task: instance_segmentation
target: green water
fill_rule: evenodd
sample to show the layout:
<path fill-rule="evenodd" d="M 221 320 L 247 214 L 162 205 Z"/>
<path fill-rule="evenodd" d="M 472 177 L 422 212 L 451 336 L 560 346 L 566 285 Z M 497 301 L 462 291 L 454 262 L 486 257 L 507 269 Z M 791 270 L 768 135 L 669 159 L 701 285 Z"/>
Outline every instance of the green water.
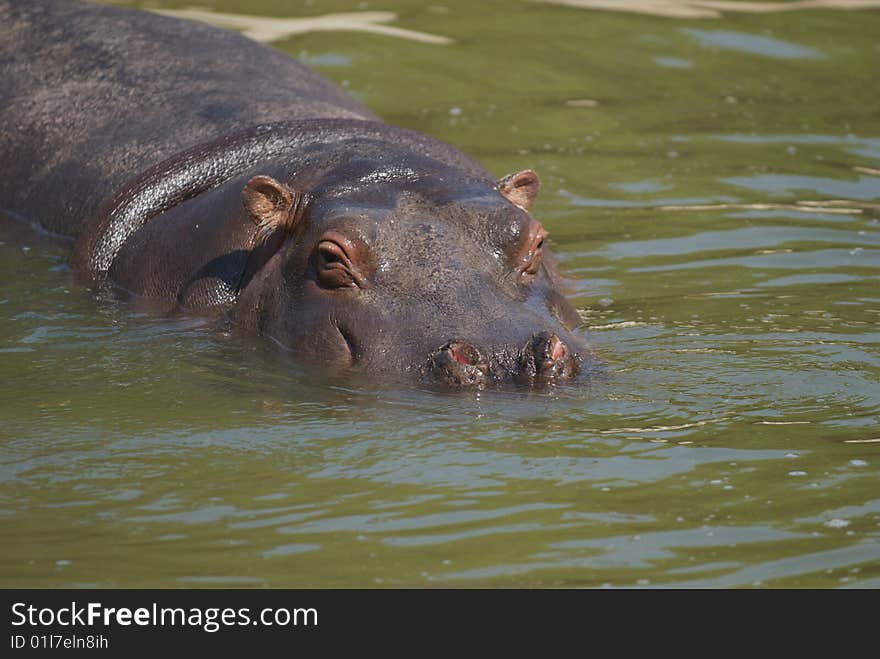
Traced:
<path fill-rule="evenodd" d="M 288 2 L 199 1 L 218 12 L 300 17 L 367 10 L 396 12 L 391 26 L 450 38 L 445 46 L 388 35 L 337 31 L 294 34 L 272 44 L 348 88 L 385 120 L 448 140 L 498 174 L 533 166 L 545 184 L 535 212 L 545 222 L 602 366 L 584 390 L 452 395 L 348 383 L 322 384 L 258 340 L 219 332 L 195 318 L 152 318 L 76 284 L 65 265 L 68 246 L 0 222 L 0 585 L 7 587 L 114 586 L 734 586 L 797 587 L 880 586 L 880 48 L 880 10 L 824 10 L 687 19 L 571 8 L 533 2 Z M 172 9 L 192 2 L 150 4 Z"/>

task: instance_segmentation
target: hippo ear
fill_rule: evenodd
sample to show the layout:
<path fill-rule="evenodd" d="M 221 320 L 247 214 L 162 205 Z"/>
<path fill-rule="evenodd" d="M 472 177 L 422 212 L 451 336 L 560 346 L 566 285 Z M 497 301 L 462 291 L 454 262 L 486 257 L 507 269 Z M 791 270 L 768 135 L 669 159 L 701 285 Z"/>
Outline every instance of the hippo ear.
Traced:
<path fill-rule="evenodd" d="M 258 227 L 258 240 L 263 243 L 271 235 L 277 232 L 290 233 L 300 220 L 307 204 L 308 196 L 304 193 L 295 191 L 271 177 L 263 175 L 259 175 L 250 179 L 242 191 L 242 201 L 245 208 Z"/>
<path fill-rule="evenodd" d="M 533 170 L 527 169 L 506 176 L 497 182 L 497 188 L 500 193 L 512 203 L 525 210 L 530 209 L 539 191 L 540 183 L 538 176 Z"/>

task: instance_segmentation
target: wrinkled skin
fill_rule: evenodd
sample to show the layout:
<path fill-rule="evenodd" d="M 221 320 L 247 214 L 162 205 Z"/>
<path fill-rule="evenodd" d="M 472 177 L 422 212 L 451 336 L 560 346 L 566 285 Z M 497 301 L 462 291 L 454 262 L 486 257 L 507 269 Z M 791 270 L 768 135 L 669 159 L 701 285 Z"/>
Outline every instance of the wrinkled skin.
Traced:
<path fill-rule="evenodd" d="M 107 278 L 136 295 L 195 312 L 221 312 L 237 325 L 268 337 L 308 361 L 336 370 L 457 388 L 478 388 L 507 383 L 545 385 L 575 378 L 587 354 L 576 313 L 559 292 L 549 258 L 546 231 L 529 211 L 539 190 L 538 176 L 528 169 L 496 181 L 482 167 L 448 145 L 421 134 L 383 124 L 344 93 L 291 60 L 237 36 L 165 17 L 58 0 L 17 3 L 0 0 L 0 58 L 7 62 L 0 105 L 0 208 L 76 238 L 73 269 L 97 279 Z M 66 103 L 71 120 L 57 121 Z"/>

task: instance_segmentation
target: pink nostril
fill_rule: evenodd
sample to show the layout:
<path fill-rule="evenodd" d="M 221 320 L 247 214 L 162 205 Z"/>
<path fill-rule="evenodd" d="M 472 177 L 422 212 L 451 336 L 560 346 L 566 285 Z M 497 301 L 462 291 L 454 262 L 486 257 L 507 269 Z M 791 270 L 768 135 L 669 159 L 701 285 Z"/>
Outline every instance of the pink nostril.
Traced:
<path fill-rule="evenodd" d="M 556 361 L 565 357 L 567 353 L 567 347 L 558 337 L 554 336 L 550 338 L 549 349 L 551 360 Z"/>
<path fill-rule="evenodd" d="M 479 354 L 475 348 L 464 342 L 455 342 L 449 345 L 447 349 L 455 361 L 463 365 L 475 365 L 479 360 Z"/>
<path fill-rule="evenodd" d="M 453 348 L 449 348 L 454 360 L 460 364 L 467 365 L 471 364 L 470 360 L 463 354 L 459 351 Z"/>

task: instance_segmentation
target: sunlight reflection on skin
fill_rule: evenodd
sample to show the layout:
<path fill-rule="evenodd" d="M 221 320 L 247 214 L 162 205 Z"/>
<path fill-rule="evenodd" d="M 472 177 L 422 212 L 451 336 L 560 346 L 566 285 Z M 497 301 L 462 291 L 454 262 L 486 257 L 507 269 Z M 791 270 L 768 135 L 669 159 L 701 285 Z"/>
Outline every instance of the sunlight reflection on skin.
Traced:
<path fill-rule="evenodd" d="M 789 2 L 761 2 L 718 0 L 530 0 L 536 2 L 561 5 L 578 8 L 628 12 L 678 18 L 720 18 L 723 12 L 768 13 L 809 9 L 863 9 L 880 7 L 880 0 L 796 0 Z"/>
<path fill-rule="evenodd" d="M 320 16 L 299 18 L 265 17 L 239 14 L 230 14 L 197 9 L 162 9 L 153 11 L 160 14 L 185 19 L 200 21 L 222 28 L 241 31 L 243 35 L 258 42 L 265 43 L 282 40 L 293 35 L 322 31 L 350 31 L 371 33 L 407 39 L 430 44 L 447 45 L 453 43 L 452 38 L 383 25 L 397 20 L 397 14 L 392 12 L 374 11 L 329 14 Z"/>

